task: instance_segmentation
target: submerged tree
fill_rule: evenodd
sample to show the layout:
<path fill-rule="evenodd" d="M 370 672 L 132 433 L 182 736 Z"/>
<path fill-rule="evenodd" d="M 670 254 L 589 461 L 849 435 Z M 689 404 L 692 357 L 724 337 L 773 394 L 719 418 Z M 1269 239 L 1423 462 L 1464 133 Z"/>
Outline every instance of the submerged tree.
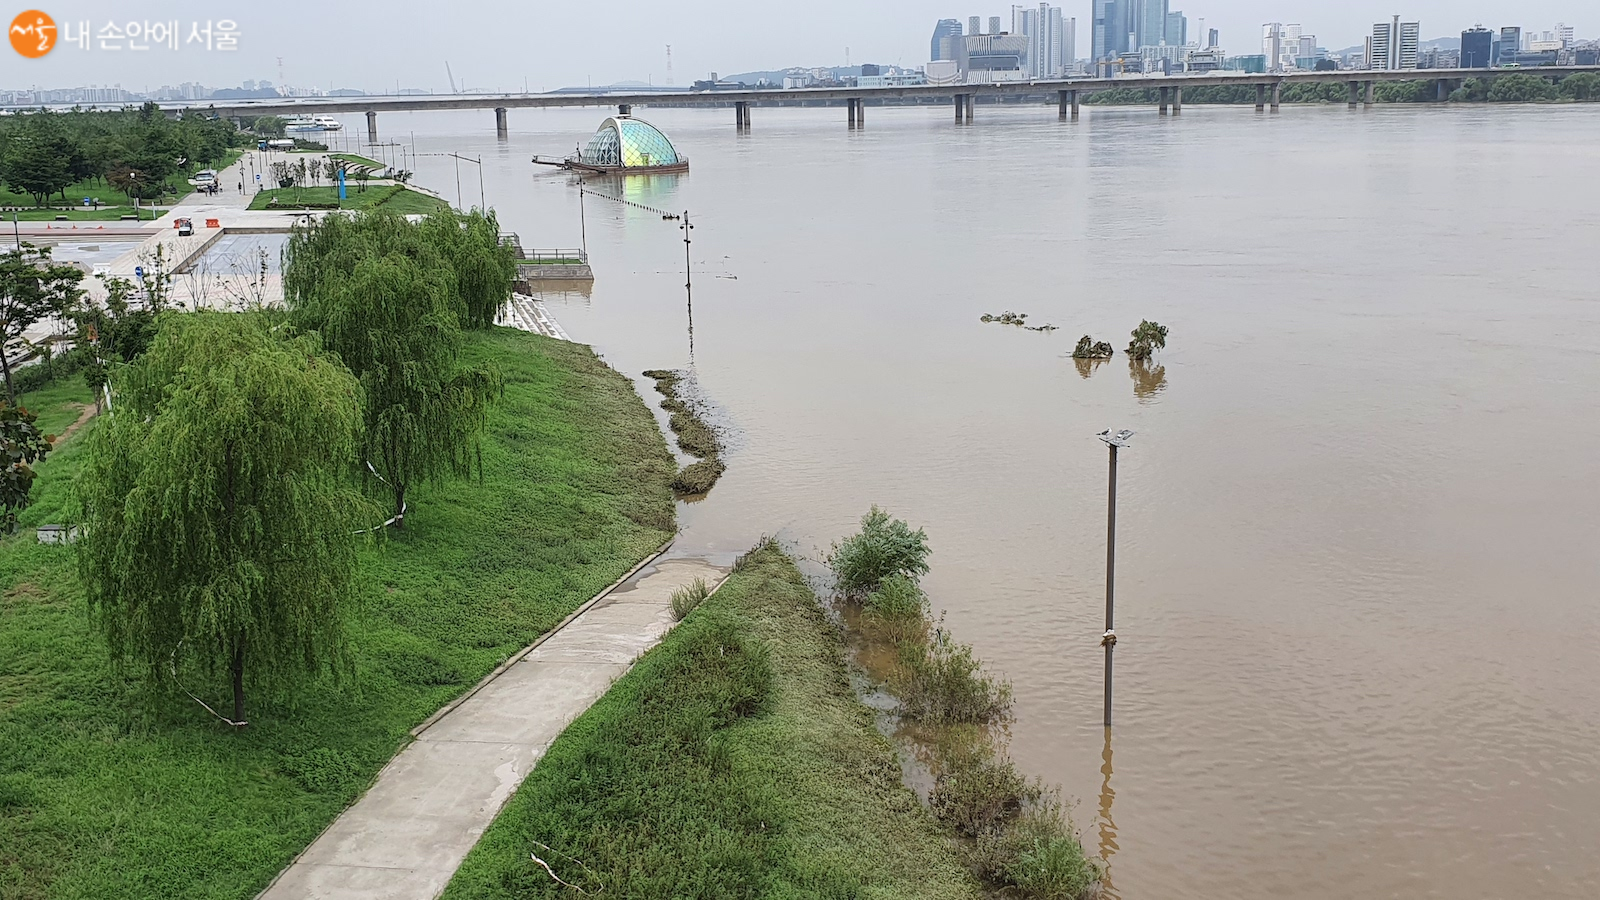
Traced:
<path fill-rule="evenodd" d="M 1143 320 L 1140 325 L 1131 333 L 1132 339 L 1126 351 L 1131 360 L 1149 360 L 1156 350 L 1165 348 L 1168 331 L 1167 327 L 1148 320 Z"/>
<path fill-rule="evenodd" d="M 465 368 L 458 362 L 463 341 L 454 272 L 418 227 L 390 214 L 366 214 L 350 219 L 333 216 L 293 234 L 285 251 L 284 293 L 296 325 L 320 333 L 325 343 L 359 378 L 365 394 L 362 454 L 380 483 L 374 489 L 392 496 L 395 524 L 402 528 L 408 490 L 418 481 L 469 474 L 489 404 L 502 388 L 498 371 L 491 367 Z"/>
<path fill-rule="evenodd" d="M 26 244 L 0 255 L 0 349 L 8 348 L 23 338 L 24 332 L 48 317 L 66 317 L 74 310 L 83 293 L 78 287 L 84 273 L 75 266 L 53 264 L 49 249 Z M 16 397 L 8 352 L 0 352 L 0 370 L 4 377 L 8 399 L 14 404 Z"/>
<path fill-rule="evenodd" d="M 1094 342 L 1090 335 L 1084 335 L 1078 343 L 1072 354 L 1073 359 L 1110 359 L 1114 354 L 1114 348 L 1107 342 Z"/>
<path fill-rule="evenodd" d="M 76 546 L 92 612 L 115 657 L 140 665 L 153 680 L 181 664 L 212 674 L 226 673 L 231 683 L 234 725 L 246 722 L 246 686 L 272 687 L 335 666 L 346 657 L 342 617 L 355 575 L 357 530 L 373 515 L 346 480 L 360 422 L 358 384 L 346 369 L 322 354 L 312 336 L 286 340 L 274 334 L 262 314 L 201 312 L 166 319 L 155 341 L 120 381 L 114 413 L 88 437 L 86 473 L 74 487 L 85 531 Z"/>

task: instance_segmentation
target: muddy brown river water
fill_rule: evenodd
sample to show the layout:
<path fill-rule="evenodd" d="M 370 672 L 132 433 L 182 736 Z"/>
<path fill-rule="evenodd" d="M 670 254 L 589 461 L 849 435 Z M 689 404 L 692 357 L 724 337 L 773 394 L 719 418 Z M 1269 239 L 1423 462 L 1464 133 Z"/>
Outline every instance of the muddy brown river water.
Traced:
<path fill-rule="evenodd" d="M 1594 897 L 1600 886 L 1600 105 L 1515 108 L 1286 108 L 1277 116 L 1191 105 L 1176 119 L 1147 110 L 1089 110 L 1077 125 L 1057 123 L 1053 108 L 979 108 L 974 126 L 955 128 L 946 109 L 873 110 L 865 130 L 847 131 L 844 109 L 755 110 L 750 134 L 735 134 L 732 111 L 641 110 L 691 157 L 690 174 L 600 187 L 643 205 L 694 213 L 693 359 L 684 297 L 682 232 L 650 211 L 590 197 L 581 237 L 577 189 L 528 161 L 587 140 L 604 111 L 513 111 L 511 141 L 496 143 L 491 112 L 381 116 L 384 137 L 425 152 L 482 153 L 486 197 L 528 248 L 587 245 L 598 277 L 591 294 L 550 298 L 553 316 L 623 371 L 690 366 L 730 435 L 727 475 L 706 501 L 683 508 L 679 552 L 729 558 L 770 532 L 814 559 L 874 502 L 927 529 L 935 552 L 926 586 L 949 626 L 1016 686 L 1011 752 L 1023 767 L 1063 786 L 1088 845 L 1106 856 L 1120 898 Z M 1139 432 L 1120 461 L 1117 722 L 1109 741 L 1101 725 L 1105 452 L 1093 434 L 1110 426 Z M 1154 367 L 1133 370 L 1119 352 L 1142 317 L 1168 324 L 1172 338 Z M 1085 332 L 1118 347 L 1116 360 L 1080 368 L 1066 355 Z M 456 196 L 454 160 L 417 156 L 418 180 Z M 1040 334 L 978 320 L 1008 309 L 1061 330 Z M 476 199 L 476 167 L 461 166 L 462 194 Z"/>

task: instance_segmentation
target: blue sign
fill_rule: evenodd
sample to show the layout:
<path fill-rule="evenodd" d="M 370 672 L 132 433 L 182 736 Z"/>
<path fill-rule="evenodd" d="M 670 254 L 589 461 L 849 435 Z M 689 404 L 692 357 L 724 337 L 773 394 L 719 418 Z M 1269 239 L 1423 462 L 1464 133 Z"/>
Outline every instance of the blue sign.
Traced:
<path fill-rule="evenodd" d="M 338 171 L 338 185 L 339 187 L 338 196 L 341 201 L 346 200 L 346 185 L 345 170 L 341 167 Z"/>
<path fill-rule="evenodd" d="M 84 197 L 82 202 L 85 207 L 91 206 L 91 198 L 87 197 Z"/>
<path fill-rule="evenodd" d="M 142 266 L 136 266 L 135 271 L 136 278 L 142 280 L 144 276 L 144 270 Z"/>

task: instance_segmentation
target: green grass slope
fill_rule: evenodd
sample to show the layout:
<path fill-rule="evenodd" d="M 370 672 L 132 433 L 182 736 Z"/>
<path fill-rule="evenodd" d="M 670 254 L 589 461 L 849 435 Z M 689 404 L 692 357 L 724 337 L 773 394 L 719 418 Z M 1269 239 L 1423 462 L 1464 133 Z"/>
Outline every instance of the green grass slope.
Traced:
<path fill-rule="evenodd" d="M 962 898 L 979 896 L 951 845 L 901 780 L 895 754 L 849 686 L 840 636 L 791 561 L 770 542 L 750 554 L 735 574 L 556 741 L 466 861 L 444 895 L 447 900 L 502 900 L 572 896 L 529 857 L 536 852 L 567 882 L 611 898 Z"/>
<path fill-rule="evenodd" d="M 506 397 L 492 410 L 483 444 L 483 480 L 451 481 L 417 490 L 405 530 L 364 552 L 366 595 L 349 628 L 356 662 L 353 679 L 310 683 L 290 696 L 254 700 L 249 729 L 236 733 L 171 691 L 154 697 L 115 672 L 88 619 L 71 549 L 39 545 L 29 530 L 0 540 L 0 898 L 249 898 L 365 788 L 415 725 L 659 546 L 671 534 L 673 460 L 654 421 L 628 380 L 605 366 L 588 348 L 505 329 L 471 335 L 468 358 L 494 361 L 506 376 Z M 63 521 L 69 484 L 81 468 L 81 438 L 75 435 L 44 463 L 24 525 Z M 36 392 L 28 397 L 52 423 L 70 417 L 67 401 L 89 402 L 88 391 L 77 398 Z M 212 705 L 227 698 L 222 684 L 189 684 Z"/>

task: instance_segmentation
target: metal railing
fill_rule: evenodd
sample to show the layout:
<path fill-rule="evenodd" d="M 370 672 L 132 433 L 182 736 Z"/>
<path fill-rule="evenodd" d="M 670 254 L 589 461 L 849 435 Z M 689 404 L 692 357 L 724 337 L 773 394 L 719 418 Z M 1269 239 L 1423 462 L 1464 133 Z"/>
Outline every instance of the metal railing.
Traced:
<path fill-rule="evenodd" d="M 524 249 L 522 261 L 533 263 L 556 264 L 574 260 L 579 264 L 587 264 L 587 253 L 580 249 Z"/>

